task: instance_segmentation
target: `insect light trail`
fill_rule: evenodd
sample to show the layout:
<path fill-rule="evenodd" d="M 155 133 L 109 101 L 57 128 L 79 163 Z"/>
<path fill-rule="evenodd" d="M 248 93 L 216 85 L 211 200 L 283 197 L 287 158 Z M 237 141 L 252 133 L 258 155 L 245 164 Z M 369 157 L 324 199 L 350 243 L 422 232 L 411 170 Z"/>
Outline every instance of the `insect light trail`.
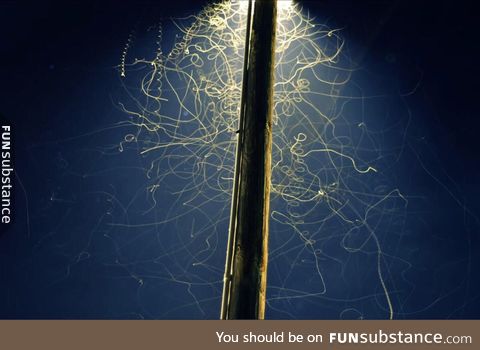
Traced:
<path fill-rule="evenodd" d="M 351 255 L 362 251 L 367 256 L 375 255 L 375 260 L 366 259 L 375 272 L 382 297 L 374 295 L 387 318 L 394 318 L 394 307 L 387 282 L 386 258 L 375 227 L 385 215 L 395 215 L 395 209 L 406 204 L 406 200 L 397 189 L 379 189 L 382 179 L 374 163 L 379 154 L 374 137 L 364 123 L 354 124 L 343 115 L 349 102 L 360 97 L 344 94 L 355 66 L 344 51 L 345 45 L 339 31 L 317 23 L 296 4 L 280 2 L 277 21 L 273 130 L 271 201 L 271 248 L 269 260 L 274 265 L 271 273 L 281 275 L 282 284 L 269 285 L 268 305 L 284 300 L 290 303 L 298 299 L 326 297 L 331 278 L 323 266 L 325 260 L 337 261 L 344 268 Z M 171 224 L 181 227 L 189 223 L 189 230 L 177 228 L 178 244 L 162 256 L 171 259 L 174 254 L 187 254 L 190 265 L 182 265 L 179 273 L 174 273 L 164 265 L 158 276 L 188 286 L 189 294 L 194 286 L 210 286 L 219 299 L 222 270 L 216 263 L 226 236 L 234 172 L 234 165 L 242 85 L 247 1 L 227 2 L 207 6 L 200 14 L 174 22 L 180 33 L 173 47 L 165 53 L 162 47 L 162 26 L 157 27 L 157 49 L 152 58 L 135 59 L 129 64 L 125 50 L 119 72 L 124 76 L 131 101 L 120 106 L 130 117 L 125 123 L 131 125 L 134 131 L 126 135 L 119 148 L 136 148 L 145 165 L 151 207 L 146 211 L 153 211 L 166 192 L 176 198 L 167 212 L 157 213 L 155 221 L 117 225 L 143 228 Z M 291 285 L 289 281 L 299 263 L 307 266 L 308 282 L 305 286 Z M 330 256 L 328 247 L 334 241 L 344 252 L 338 256 Z M 193 302 L 201 309 L 200 302 L 192 291 Z M 203 269 L 203 273 L 193 272 L 194 267 Z M 132 45 L 129 37 L 126 50 Z"/>

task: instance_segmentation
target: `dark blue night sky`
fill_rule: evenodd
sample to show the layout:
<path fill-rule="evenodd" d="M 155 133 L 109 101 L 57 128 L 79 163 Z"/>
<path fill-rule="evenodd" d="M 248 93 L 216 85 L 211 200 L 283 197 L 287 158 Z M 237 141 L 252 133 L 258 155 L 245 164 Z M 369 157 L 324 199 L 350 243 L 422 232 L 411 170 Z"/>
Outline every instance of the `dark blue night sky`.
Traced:
<path fill-rule="evenodd" d="M 164 214 L 176 212 L 182 205 L 178 190 L 184 185 L 169 178 L 155 205 L 148 193 L 147 161 L 134 146 L 123 149 L 122 138 L 134 129 L 121 122 L 127 119 L 118 102 L 132 105 L 130 94 L 137 88 L 132 80 L 120 79 L 118 67 L 129 36 L 133 39 L 128 59 L 155 51 L 155 41 L 147 33 L 161 21 L 164 26 L 162 47 L 170 47 L 177 32 L 169 19 L 199 13 L 206 1 L 175 1 L 61 2 L 0 2 L 0 114 L 12 124 L 15 177 L 14 223 L 0 233 L 0 319 L 218 319 L 228 221 L 209 203 L 209 213 L 193 212 L 188 218 L 159 223 Z M 301 2 L 304 10 L 331 28 L 340 28 L 349 56 L 358 63 L 349 92 L 362 91 L 373 98 L 363 104 L 355 102 L 344 104 L 345 119 L 362 109 L 363 120 L 347 119 L 349 124 L 368 123 L 377 147 L 383 183 L 364 177 L 379 194 L 397 187 L 408 200 L 408 206 L 401 200 L 389 201 L 371 223 L 376 228 L 385 256 L 381 266 L 393 305 L 395 319 L 471 319 L 480 317 L 480 282 L 477 271 L 480 267 L 480 155 L 478 144 L 479 49 L 477 15 L 472 1 L 373 1 L 335 0 Z M 329 293 L 316 295 L 321 286 L 317 276 L 312 275 L 312 257 L 295 252 L 295 247 L 286 245 L 284 227 L 272 221 L 267 318 L 328 319 L 351 318 L 388 319 L 384 295 L 375 274 L 376 258 L 371 240 L 359 253 L 344 251 L 339 243 L 354 244 L 362 233 L 335 238 L 334 233 L 315 250 Z M 332 221 L 324 229 L 333 233 L 341 229 Z M 217 223 L 209 227 L 206 217 Z M 358 154 L 367 157 L 368 151 L 360 150 Z"/>

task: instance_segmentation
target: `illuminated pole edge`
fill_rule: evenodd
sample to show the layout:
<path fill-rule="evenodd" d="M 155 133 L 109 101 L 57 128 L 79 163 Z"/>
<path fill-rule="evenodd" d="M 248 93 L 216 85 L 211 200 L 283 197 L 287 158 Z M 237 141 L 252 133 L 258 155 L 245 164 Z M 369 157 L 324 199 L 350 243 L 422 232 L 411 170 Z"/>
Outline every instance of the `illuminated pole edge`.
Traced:
<path fill-rule="evenodd" d="M 240 105 L 239 123 L 238 123 L 236 156 L 235 160 L 234 177 L 230 215 L 228 240 L 227 245 L 226 259 L 222 297 L 220 319 L 227 319 L 229 301 L 231 288 L 231 284 L 233 271 L 232 271 L 235 243 L 236 213 L 237 215 L 240 165 L 242 145 L 242 137 L 243 133 L 241 131 L 244 127 L 244 122 L 245 104 L 244 97 L 246 94 L 248 75 L 248 65 L 250 41 L 251 26 L 252 4 L 253 0 L 248 0 L 248 4 L 245 41 L 244 58 L 242 85 L 242 95 Z"/>

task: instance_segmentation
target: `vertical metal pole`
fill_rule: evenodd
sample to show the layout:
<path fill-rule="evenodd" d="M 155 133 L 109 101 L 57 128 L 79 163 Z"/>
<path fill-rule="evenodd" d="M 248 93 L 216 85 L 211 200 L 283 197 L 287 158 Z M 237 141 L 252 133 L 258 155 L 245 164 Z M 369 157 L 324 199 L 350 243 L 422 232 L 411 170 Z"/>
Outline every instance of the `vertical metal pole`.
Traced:
<path fill-rule="evenodd" d="M 272 125 L 276 19 L 277 8 L 276 0 L 255 0 L 253 11 L 248 56 L 246 79 L 243 90 L 242 103 L 244 110 L 240 132 L 238 172 L 238 185 L 236 203 L 232 204 L 234 219 L 234 230 L 229 233 L 233 238 L 231 264 L 227 302 L 224 319 L 263 319 L 265 311 L 266 283 L 267 274 L 268 248 L 269 205 L 271 174 Z"/>

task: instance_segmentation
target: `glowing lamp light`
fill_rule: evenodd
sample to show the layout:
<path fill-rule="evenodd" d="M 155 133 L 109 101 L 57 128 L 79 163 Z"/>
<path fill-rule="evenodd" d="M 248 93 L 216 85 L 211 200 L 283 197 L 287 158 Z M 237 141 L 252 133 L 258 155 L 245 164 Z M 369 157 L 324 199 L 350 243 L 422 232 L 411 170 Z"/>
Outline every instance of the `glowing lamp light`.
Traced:
<path fill-rule="evenodd" d="M 293 2 L 293 0 L 277 0 L 277 4 L 278 10 L 283 11 L 287 11 L 292 8 Z M 238 2 L 239 4 L 239 9 L 245 11 L 247 10 L 248 6 L 248 0 L 240 0 L 236 1 L 232 1 L 234 2 Z"/>
<path fill-rule="evenodd" d="M 277 6 L 278 10 L 283 11 L 287 11 L 291 9 L 293 5 L 293 0 L 278 0 L 277 2 Z"/>

